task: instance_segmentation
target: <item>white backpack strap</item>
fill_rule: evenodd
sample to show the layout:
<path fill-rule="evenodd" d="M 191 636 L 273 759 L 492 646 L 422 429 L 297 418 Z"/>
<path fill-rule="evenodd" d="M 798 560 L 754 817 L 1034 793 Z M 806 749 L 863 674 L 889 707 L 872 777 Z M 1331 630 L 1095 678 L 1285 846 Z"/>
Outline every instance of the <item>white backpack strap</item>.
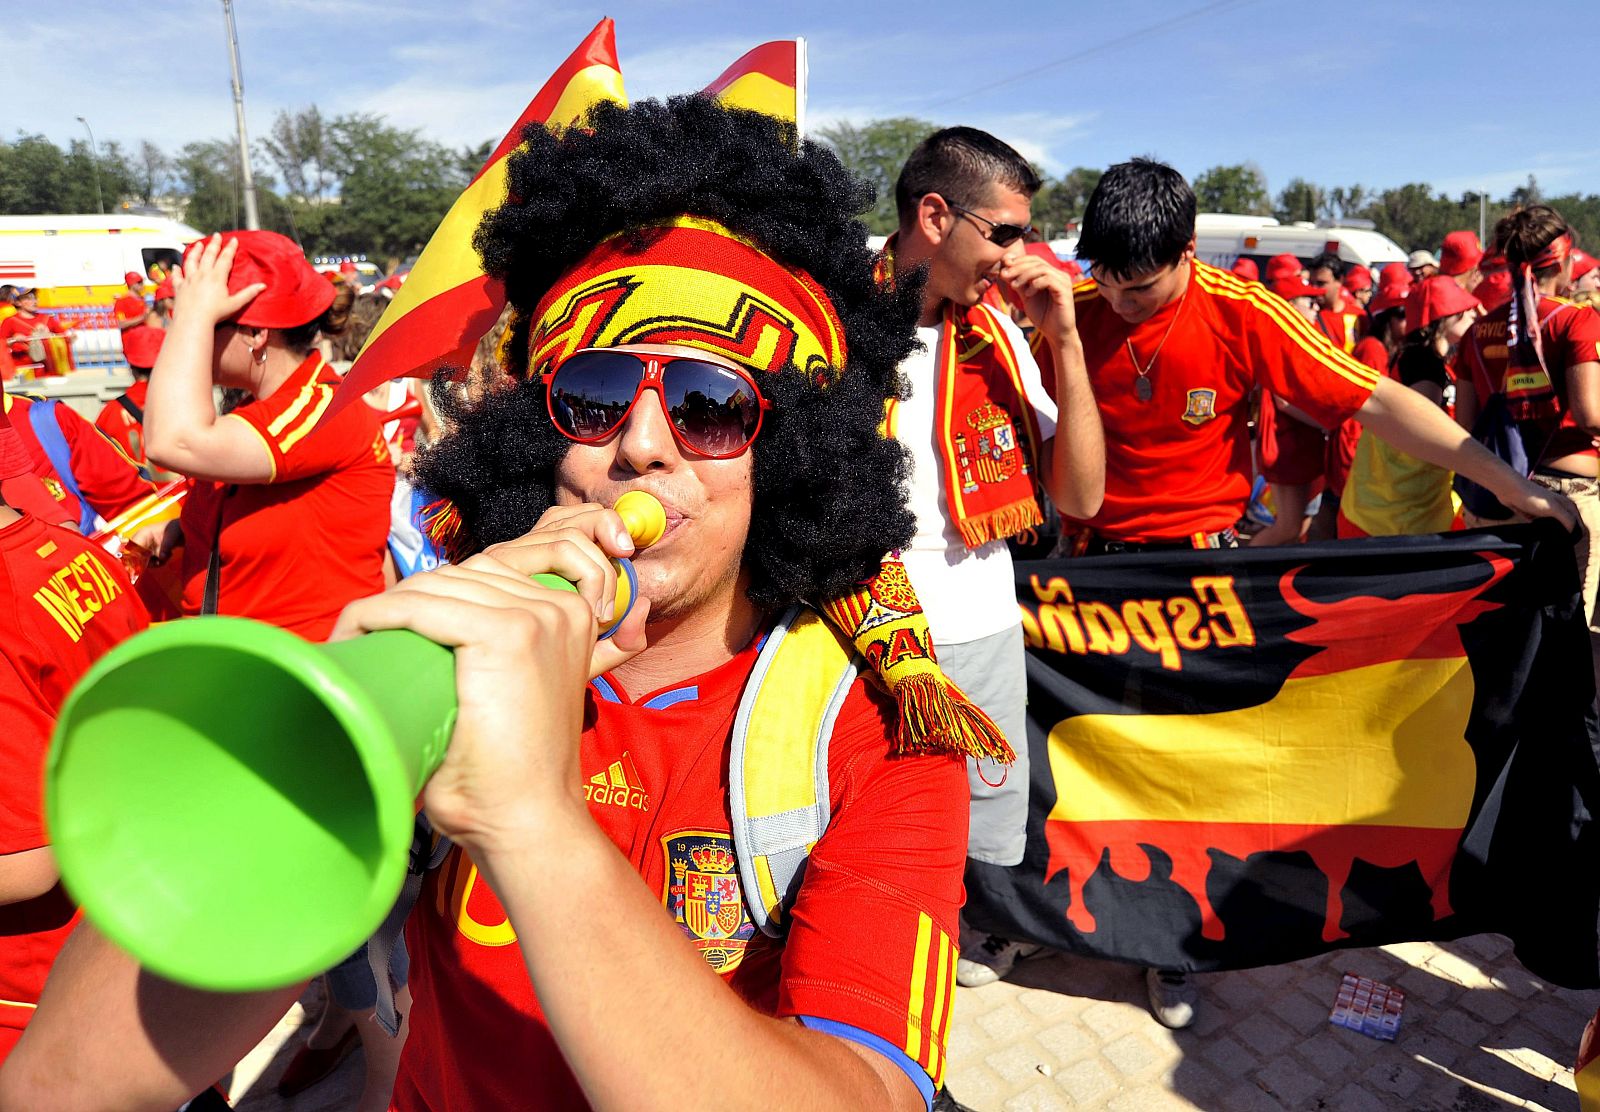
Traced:
<path fill-rule="evenodd" d="M 808 855 L 830 821 L 828 745 L 837 715 L 858 673 L 858 661 L 817 613 L 793 606 L 769 635 L 742 695 L 733 730 L 729 773 L 732 834 L 747 906 L 753 922 L 766 934 L 780 938 L 785 931 L 787 912 L 798 893 Z"/>

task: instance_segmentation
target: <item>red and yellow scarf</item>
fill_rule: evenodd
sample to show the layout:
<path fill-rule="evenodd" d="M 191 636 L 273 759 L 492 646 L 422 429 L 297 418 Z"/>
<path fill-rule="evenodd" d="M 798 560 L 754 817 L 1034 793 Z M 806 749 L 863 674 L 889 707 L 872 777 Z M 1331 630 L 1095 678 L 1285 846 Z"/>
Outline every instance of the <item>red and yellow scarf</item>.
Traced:
<path fill-rule="evenodd" d="M 942 313 L 937 363 L 934 427 L 944 477 L 947 508 L 969 549 L 1023 533 L 1044 523 L 1034 484 L 1040 438 L 1036 415 L 1026 395 L 1016 354 L 992 310 L 980 304 L 962 310 L 947 302 Z M 893 281 L 892 239 L 879 262 L 879 281 Z M 885 432 L 895 436 L 898 404 L 892 399 L 886 409 Z"/>

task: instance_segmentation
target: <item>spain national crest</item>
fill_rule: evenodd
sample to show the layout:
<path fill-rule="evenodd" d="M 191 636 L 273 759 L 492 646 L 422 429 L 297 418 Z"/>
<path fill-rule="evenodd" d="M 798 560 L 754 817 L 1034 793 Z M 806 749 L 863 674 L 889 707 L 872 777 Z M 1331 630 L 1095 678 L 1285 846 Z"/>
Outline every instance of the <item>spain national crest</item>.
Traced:
<path fill-rule="evenodd" d="M 1187 391 L 1187 403 L 1183 418 L 1185 422 L 1198 426 L 1216 417 L 1215 408 L 1216 390 L 1207 388 L 1198 388 Z"/>
<path fill-rule="evenodd" d="M 727 974 L 737 968 L 755 928 L 746 911 L 738 875 L 737 861 L 730 834 L 704 831 L 681 831 L 661 838 L 666 861 L 666 889 L 663 902 L 694 945 L 714 971 Z"/>

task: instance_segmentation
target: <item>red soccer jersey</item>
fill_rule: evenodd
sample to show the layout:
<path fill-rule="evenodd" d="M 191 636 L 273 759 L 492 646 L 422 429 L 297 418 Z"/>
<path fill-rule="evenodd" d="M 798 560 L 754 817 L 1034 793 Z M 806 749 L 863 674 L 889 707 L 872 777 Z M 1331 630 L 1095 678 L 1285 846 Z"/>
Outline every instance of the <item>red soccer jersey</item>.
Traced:
<path fill-rule="evenodd" d="M 754 644 L 731 661 L 683 685 L 633 700 L 608 676 L 591 684 L 580 758 L 590 812 L 694 947 L 744 1001 L 765 1014 L 806 1017 L 806 1023 L 872 1046 L 871 1036 L 895 1049 L 889 1056 L 925 1090 L 941 1075 L 950 1015 L 968 804 L 963 765 L 952 757 L 888 757 L 891 704 L 858 680 L 836 720 L 828 751 L 832 822 L 810 858 L 786 940 L 773 940 L 755 929 L 746 910 L 733 851 L 727 781 L 730 736 L 739 697 L 756 659 Z M 443 1112 L 447 1109 L 568 1109 L 588 1106 L 543 1018 L 505 912 L 467 857 L 457 849 L 429 879 L 408 925 L 414 1010 L 393 1102 L 401 1112 Z M 605 915 L 604 893 L 571 893 L 574 931 L 582 931 L 584 915 Z"/>
<path fill-rule="evenodd" d="M 146 461 L 142 423 L 116 398 L 105 404 L 96 418 L 95 425 L 104 435 L 118 445 L 129 458 L 143 465 Z M 142 412 L 145 406 L 149 383 L 146 378 L 134 382 L 125 393 L 128 400 Z"/>
<path fill-rule="evenodd" d="M 1529 444 L 1530 455 L 1554 460 L 1567 455 L 1593 455 L 1597 453 L 1588 436 L 1574 424 L 1568 403 L 1567 374 L 1571 367 L 1584 363 L 1600 361 L 1600 312 L 1563 298 L 1541 296 L 1538 309 L 1544 360 L 1559 402 L 1560 416 L 1557 422 L 1547 423 L 1542 432 L 1550 437 L 1544 446 Z M 1470 375 L 1480 403 L 1502 389 L 1509 359 L 1507 346 L 1510 306 L 1509 302 L 1476 321 L 1459 348 L 1459 372 Z"/>
<path fill-rule="evenodd" d="M 149 623 L 116 560 L 72 531 L 26 517 L 0 529 L 0 855 L 19 853 L 47 845 L 42 813 L 44 760 L 54 719 L 69 690 L 90 664 L 109 648 Z M 74 920 L 74 909 L 58 885 L 41 897 L 0 906 L 0 1058 L 2 1062 L 32 1013 L 50 967 Z"/>
<path fill-rule="evenodd" d="M 1351 354 L 1365 330 L 1364 317 L 1358 312 L 1347 311 L 1342 308 L 1338 310 L 1319 309 L 1316 325 L 1335 347 Z"/>
<path fill-rule="evenodd" d="M 1383 376 L 1393 378 L 1387 349 L 1381 340 L 1371 335 L 1366 335 L 1358 341 L 1352 353 L 1354 358 L 1372 368 Z"/>
<path fill-rule="evenodd" d="M 221 507 L 219 613 L 259 619 L 313 640 L 325 639 L 345 604 L 381 591 L 394 472 L 376 413 L 363 404 L 349 404 L 321 424 L 339 379 L 315 352 L 270 396 L 245 405 L 222 419 L 243 422 L 258 434 L 271 455 L 274 472 L 268 482 L 252 484 L 195 483 L 182 509 L 184 614 L 197 614 L 202 606 L 207 568 Z"/>
<path fill-rule="evenodd" d="M 67 447 L 72 476 L 83 499 L 98 516 L 110 520 L 154 492 L 155 486 L 140 473 L 138 465 L 98 432 L 87 420 L 62 402 L 54 406 L 55 419 Z M 73 496 L 51 462 L 33 427 L 33 400 L 8 394 L 4 405 L 34 464 L 34 471 L 60 505 L 62 521 L 78 526 L 83 504 Z"/>
<path fill-rule="evenodd" d="M 113 317 L 118 326 L 125 322 L 141 318 L 150 310 L 142 295 L 130 292 L 117 298 L 113 305 Z"/>
<path fill-rule="evenodd" d="M 24 318 L 19 312 L 0 321 L 0 341 L 8 345 L 12 357 L 17 365 L 38 367 L 42 360 L 34 359 L 29 350 L 29 340 L 37 338 L 41 331 L 50 335 L 59 335 L 67 330 L 58 319 L 35 314 L 32 318 Z"/>
<path fill-rule="evenodd" d="M 1136 326 L 1118 318 L 1089 282 L 1077 287 L 1077 317 L 1088 369 L 1105 430 L 1107 465 L 1105 500 L 1098 516 L 1082 524 L 1107 537 L 1125 540 L 1171 540 L 1230 528 L 1242 516 L 1251 486 L 1248 398 L 1256 386 L 1277 394 L 1329 429 L 1351 416 L 1365 403 L 1378 379 L 1372 370 L 1333 347 L 1311 323 L 1265 287 L 1196 261 L 1185 296 Z M 1148 372 L 1151 399 L 1142 402 L 1136 392 L 1137 371 L 1128 351 L 1130 343 Z"/>

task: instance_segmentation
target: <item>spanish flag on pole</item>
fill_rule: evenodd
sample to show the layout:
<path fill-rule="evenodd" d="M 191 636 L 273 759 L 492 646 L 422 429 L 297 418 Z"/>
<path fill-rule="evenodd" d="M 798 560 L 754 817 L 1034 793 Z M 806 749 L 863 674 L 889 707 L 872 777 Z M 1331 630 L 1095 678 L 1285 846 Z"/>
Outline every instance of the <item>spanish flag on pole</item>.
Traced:
<path fill-rule="evenodd" d="M 558 128 L 575 124 L 598 102 L 626 103 L 612 20 L 605 17 L 547 81 L 442 220 L 394 300 L 364 344 L 331 406 L 333 410 L 381 383 L 402 376 L 427 376 L 444 363 L 468 363 L 478 340 L 491 329 L 507 301 L 502 284 L 486 275 L 471 241 L 482 215 L 502 203 L 507 193 L 508 160 L 528 124 L 539 123 Z"/>
<path fill-rule="evenodd" d="M 795 123 L 798 132 L 804 134 L 807 73 L 806 44 L 803 38 L 765 43 L 752 49 L 740 58 L 704 90 L 705 94 L 719 99 L 729 106 L 765 113 Z"/>

